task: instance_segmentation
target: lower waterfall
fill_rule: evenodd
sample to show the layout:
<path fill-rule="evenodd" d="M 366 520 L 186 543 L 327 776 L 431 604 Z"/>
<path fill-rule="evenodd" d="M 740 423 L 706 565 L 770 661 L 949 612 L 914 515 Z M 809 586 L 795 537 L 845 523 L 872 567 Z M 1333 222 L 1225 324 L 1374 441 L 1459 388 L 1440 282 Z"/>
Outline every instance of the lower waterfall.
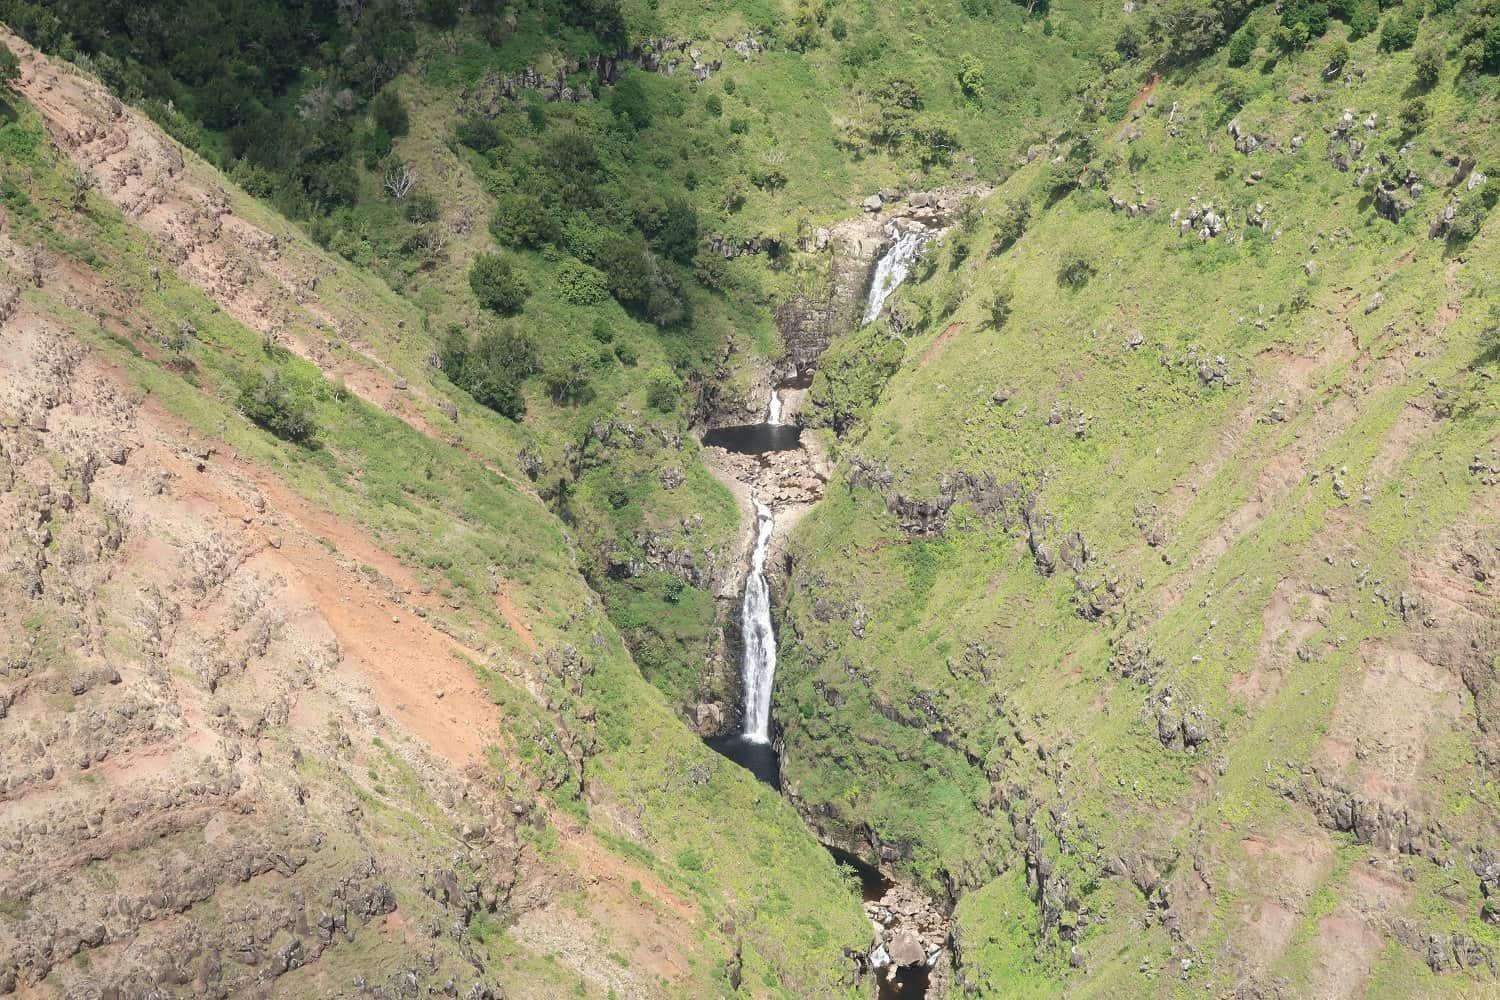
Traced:
<path fill-rule="evenodd" d="M 751 498 L 756 514 L 756 532 L 750 568 L 746 581 L 741 613 L 743 641 L 743 679 L 745 702 L 743 734 L 747 740 L 762 743 L 769 742 L 772 689 L 776 665 L 776 641 L 772 625 L 769 587 L 765 574 L 765 565 L 774 524 L 772 510 L 757 498 Z"/>

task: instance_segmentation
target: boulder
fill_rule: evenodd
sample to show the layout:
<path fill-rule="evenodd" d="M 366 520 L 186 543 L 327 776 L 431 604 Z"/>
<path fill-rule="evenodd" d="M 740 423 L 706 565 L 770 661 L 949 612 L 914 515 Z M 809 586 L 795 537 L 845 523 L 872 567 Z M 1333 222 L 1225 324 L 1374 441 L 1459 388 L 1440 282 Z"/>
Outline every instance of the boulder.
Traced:
<path fill-rule="evenodd" d="M 916 934 L 908 930 L 900 930 L 893 936 L 886 949 L 893 963 L 899 966 L 919 964 L 926 962 L 926 952 Z"/>
<path fill-rule="evenodd" d="M 883 201 L 879 193 L 868 196 L 862 203 L 863 210 L 870 213 L 878 212 L 882 207 Z"/>

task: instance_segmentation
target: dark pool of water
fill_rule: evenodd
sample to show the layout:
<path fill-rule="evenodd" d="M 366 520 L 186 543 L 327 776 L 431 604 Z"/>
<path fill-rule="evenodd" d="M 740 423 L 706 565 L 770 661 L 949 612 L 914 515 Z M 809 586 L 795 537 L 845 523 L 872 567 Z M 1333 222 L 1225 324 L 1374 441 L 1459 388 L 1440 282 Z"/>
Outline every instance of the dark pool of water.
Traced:
<path fill-rule="evenodd" d="M 714 750 L 748 770 L 760 781 L 779 791 L 780 786 L 779 758 L 775 749 L 771 744 L 751 741 L 738 734 L 726 736 L 720 736 L 707 741 L 708 745 Z"/>
<path fill-rule="evenodd" d="M 774 425 L 765 423 L 717 428 L 706 433 L 703 439 L 703 445 L 720 447 L 733 452 L 756 455 L 797 449 L 800 445 L 801 427 L 794 425 Z"/>
<path fill-rule="evenodd" d="M 810 388 L 813 378 L 813 371 L 810 369 L 785 379 L 776 384 L 778 389 L 805 389 Z"/>
<path fill-rule="evenodd" d="M 877 1000 L 908 1000 L 925 997 L 930 984 L 931 968 L 924 964 L 898 967 L 894 977 L 886 978 L 887 968 L 877 971 Z"/>

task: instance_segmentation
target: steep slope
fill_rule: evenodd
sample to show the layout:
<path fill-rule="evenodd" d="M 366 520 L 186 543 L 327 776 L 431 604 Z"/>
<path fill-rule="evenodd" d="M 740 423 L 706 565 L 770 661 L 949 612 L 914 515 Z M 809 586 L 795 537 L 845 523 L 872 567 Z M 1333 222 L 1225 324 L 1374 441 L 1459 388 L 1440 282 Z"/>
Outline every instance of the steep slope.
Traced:
<path fill-rule="evenodd" d="M 637 671 L 580 575 L 568 536 L 518 477 L 474 454 L 515 455 L 484 436 L 504 431 L 432 382 L 418 364 L 399 376 L 405 307 L 387 290 L 323 253 L 84 77 L 5 39 L 24 58 L 15 118 L 1 128 L 8 283 L 5 343 L 6 693 L 4 985 L 50 993 L 152 987 L 190 995 L 236 993 L 265 982 L 287 995 L 456 988 L 468 994 L 715 995 L 738 979 L 832 993 L 852 971 L 841 951 L 865 937 L 855 897 L 791 811 L 687 733 Z M 313 438 L 282 443 L 235 411 L 236 405 L 284 430 L 258 403 L 267 400 L 311 421 Z M 318 322 L 360 325 L 355 345 L 332 348 L 318 338 Z M 278 325 L 262 327 L 260 302 L 274 303 Z"/>
<path fill-rule="evenodd" d="M 870 916 L 897 905 L 922 933 L 899 949 L 913 968 L 937 956 L 930 995 L 1435 996 L 1493 992 L 1500 953 L 1497 634 L 1496 141 L 1500 22 L 1493 0 L 1375 3 L 800 2 L 235 4 L 0 0 L 21 65 L 0 128 L 4 260 L 0 499 L 5 555 L 0 986 L 26 993 L 613 995 L 867 995 L 880 957 L 850 874 L 813 837 L 860 861 Z M 696 739 L 739 727 L 734 625 L 754 523 L 744 484 L 780 504 L 769 566 L 781 646 L 771 723 L 783 797 Z M 762 418 L 772 386 L 789 377 L 788 413 L 822 430 L 790 461 L 704 457 L 703 430 Z M 897 218 L 944 226 L 875 322 L 851 328 Z"/>
<path fill-rule="evenodd" d="M 1336 996 L 1467 995 L 1493 988 L 1497 957 L 1495 748 L 1496 606 L 1490 580 L 1497 526 L 1496 245 L 1491 173 L 1497 154 L 1493 79 L 1449 61 L 1426 98 L 1427 120 L 1398 122 L 1397 107 L 1417 89 L 1409 54 L 1379 52 L 1375 36 L 1345 44 L 1337 22 L 1327 39 L 1237 71 L 1217 57 L 1148 81 L 1123 112 L 1025 157 L 972 225 L 930 256 L 925 278 L 897 293 L 891 321 L 855 336 L 854 364 L 825 365 L 811 393 L 830 410 L 890 343 L 901 363 L 858 429 L 836 441 L 842 484 L 800 528 L 789 557 L 785 660 L 778 695 L 789 794 L 830 839 L 907 871 L 956 903 L 958 981 L 973 994 Z M 1441 52 L 1457 46 L 1466 22 L 1434 14 L 1420 30 Z M 1451 234 L 1455 207 L 1484 223 Z M 1269 11 L 1244 30 L 1269 35 Z"/>

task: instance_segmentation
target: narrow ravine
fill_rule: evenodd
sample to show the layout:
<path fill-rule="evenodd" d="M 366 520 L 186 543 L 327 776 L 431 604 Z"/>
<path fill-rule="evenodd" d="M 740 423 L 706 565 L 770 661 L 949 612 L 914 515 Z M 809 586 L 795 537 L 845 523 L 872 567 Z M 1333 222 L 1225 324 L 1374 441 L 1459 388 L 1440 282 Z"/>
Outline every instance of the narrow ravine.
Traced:
<path fill-rule="evenodd" d="M 786 490 L 786 483 L 806 479 L 798 474 L 811 464 L 800 425 L 784 423 L 786 392 L 799 402 L 812 377 L 810 371 L 799 371 L 790 379 L 771 385 L 763 423 L 716 428 L 703 435 L 703 445 L 725 451 L 720 468 L 739 486 L 753 513 L 748 561 L 740 605 L 742 720 L 739 732 L 709 739 L 709 744 L 777 790 L 781 788 L 780 765 L 772 713 L 777 654 L 767 562 L 779 529 L 790 530 L 778 522 L 778 513 L 801 515 L 822 496 L 821 484 L 814 494 Z M 872 942 L 862 962 L 874 975 L 880 1000 L 926 997 L 935 966 L 948 948 L 947 918 L 930 899 L 853 854 L 829 844 L 834 859 L 860 877 L 864 909 L 871 922 Z M 885 227 L 890 242 L 874 267 L 861 322 L 870 323 L 879 317 L 892 293 L 901 285 L 936 232 L 910 220 L 894 220 Z"/>

